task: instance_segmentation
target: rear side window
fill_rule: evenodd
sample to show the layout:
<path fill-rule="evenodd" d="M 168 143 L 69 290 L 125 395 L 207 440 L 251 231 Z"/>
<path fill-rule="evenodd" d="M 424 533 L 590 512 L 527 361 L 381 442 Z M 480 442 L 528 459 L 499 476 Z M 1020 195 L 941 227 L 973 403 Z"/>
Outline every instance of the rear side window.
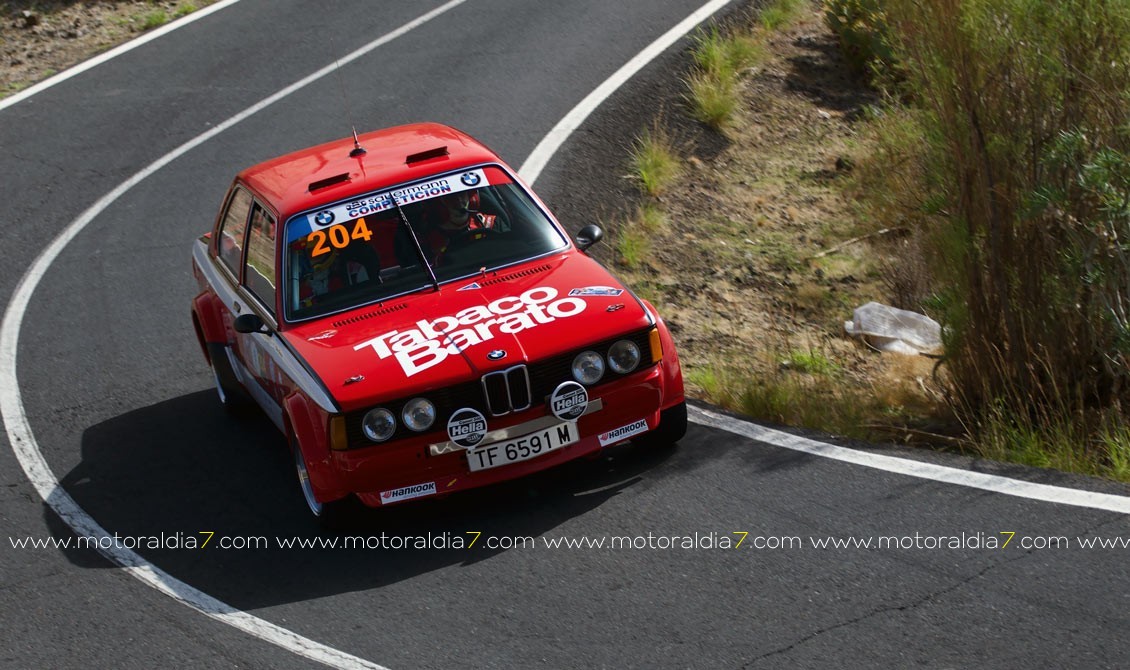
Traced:
<path fill-rule="evenodd" d="M 270 310 L 274 311 L 276 291 L 275 268 L 275 247 L 276 227 L 274 218 L 257 203 L 252 209 L 247 240 L 246 269 L 244 276 L 244 281 L 249 290 Z"/>
<path fill-rule="evenodd" d="M 221 225 L 219 244 L 219 255 L 221 260 L 238 279 L 240 275 L 240 266 L 247 222 L 252 199 L 249 193 L 243 189 L 237 188 L 233 193 Z"/>

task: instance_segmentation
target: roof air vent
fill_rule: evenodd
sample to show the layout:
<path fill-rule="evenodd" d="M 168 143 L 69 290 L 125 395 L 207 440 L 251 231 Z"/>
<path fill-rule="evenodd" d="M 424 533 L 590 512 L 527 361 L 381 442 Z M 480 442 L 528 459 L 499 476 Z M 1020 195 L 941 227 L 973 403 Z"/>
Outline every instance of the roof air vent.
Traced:
<path fill-rule="evenodd" d="M 308 185 L 308 191 L 313 192 L 317 190 L 325 188 L 341 183 L 350 181 L 350 177 L 349 173 L 342 173 L 318 181 L 312 182 Z"/>
<path fill-rule="evenodd" d="M 412 154 L 407 156 L 405 162 L 407 164 L 419 163 L 424 161 L 449 155 L 447 145 Z"/>

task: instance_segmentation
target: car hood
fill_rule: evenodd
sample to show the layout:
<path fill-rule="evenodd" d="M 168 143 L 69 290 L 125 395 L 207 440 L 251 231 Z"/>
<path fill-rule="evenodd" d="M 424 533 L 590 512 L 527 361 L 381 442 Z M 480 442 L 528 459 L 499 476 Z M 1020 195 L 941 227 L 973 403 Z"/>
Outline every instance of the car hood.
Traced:
<path fill-rule="evenodd" d="M 599 264 L 579 252 L 571 252 L 442 285 L 438 292 L 431 289 L 295 326 L 283 332 L 283 337 L 315 373 L 345 411 L 418 394 L 479 378 L 482 374 L 562 353 L 648 326 L 654 322 L 639 300 Z"/>

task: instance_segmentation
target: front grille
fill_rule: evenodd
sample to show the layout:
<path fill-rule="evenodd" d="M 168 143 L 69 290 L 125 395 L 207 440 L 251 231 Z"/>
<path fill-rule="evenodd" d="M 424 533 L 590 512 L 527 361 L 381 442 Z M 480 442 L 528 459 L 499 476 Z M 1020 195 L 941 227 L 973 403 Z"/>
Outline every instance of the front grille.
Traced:
<path fill-rule="evenodd" d="M 531 399 L 529 375 L 526 365 L 518 365 L 505 370 L 486 374 L 482 378 L 482 386 L 488 409 L 492 416 L 501 416 L 514 411 L 519 411 L 529 408 L 531 404 Z"/>

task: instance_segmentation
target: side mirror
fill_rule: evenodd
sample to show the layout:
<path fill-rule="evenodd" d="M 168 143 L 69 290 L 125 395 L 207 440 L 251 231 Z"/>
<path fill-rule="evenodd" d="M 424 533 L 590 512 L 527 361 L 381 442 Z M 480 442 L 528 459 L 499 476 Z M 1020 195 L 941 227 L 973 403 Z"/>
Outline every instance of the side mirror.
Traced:
<path fill-rule="evenodd" d="M 265 323 L 259 316 L 253 313 L 248 313 L 237 316 L 233 323 L 233 327 L 236 332 L 246 334 L 262 333 L 265 332 Z"/>
<path fill-rule="evenodd" d="M 580 229 L 575 238 L 575 242 L 578 248 L 583 252 L 601 240 L 603 236 L 603 232 L 601 228 L 594 224 L 589 224 Z"/>

